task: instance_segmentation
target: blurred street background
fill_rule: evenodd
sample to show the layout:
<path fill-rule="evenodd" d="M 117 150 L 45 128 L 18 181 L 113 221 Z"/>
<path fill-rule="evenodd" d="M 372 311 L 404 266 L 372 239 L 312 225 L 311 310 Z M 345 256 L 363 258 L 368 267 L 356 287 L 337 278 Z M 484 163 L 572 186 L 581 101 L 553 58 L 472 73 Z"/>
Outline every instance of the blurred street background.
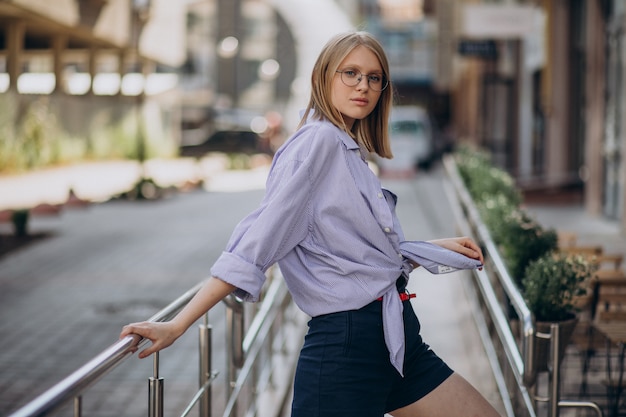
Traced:
<path fill-rule="evenodd" d="M 621 155 L 626 146 L 626 48 L 626 2 L 619 0 L 91 0 L 0 0 L 0 416 L 9 415 L 114 342 L 123 323 L 146 319 L 205 277 L 224 246 L 234 225 L 260 201 L 272 155 L 293 131 L 308 100 L 310 71 L 321 47 L 335 33 L 356 29 L 370 31 L 383 43 L 389 58 L 396 105 L 421 116 L 398 121 L 397 131 L 419 136 L 421 150 L 403 148 L 391 162 L 371 161 L 385 184 L 400 196 L 400 211 L 407 238 L 424 240 L 457 234 L 445 194 L 441 157 L 465 143 L 489 150 L 495 165 L 509 173 L 523 194 L 525 207 L 545 226 L 575 232 L 582 244 L 603 244 L 609 252 L 626 254 L 626 165 Z M 471 313 L 473 301 L 460 272 L 438 279 L 416 270 L 413 283 L 419 295 L 414 304 L 432 347 L 473 383 L 505 415 L 504 405 Z M 146 415 L 146 381 L 152 362 L 131 360 L 132 365 L 116 370 L 84 400 L 94 416 Z M 168 415 L 179 414 L 197 387 L 197 340 L 185 334 L 178 352 L 164 352 Z M 210 313 L 217 334 L 215 344 L 224 347 L 224 305 Z M 228 382 L 216 382 L 214 409 L 222 413 Z M 218 351 L 213 361 L 224 374 L 224 351 Z M 578 385 L 565 386 L 567 394 L 578 395 Z M 72 415 L 67 407 L 58 415 Z"/>

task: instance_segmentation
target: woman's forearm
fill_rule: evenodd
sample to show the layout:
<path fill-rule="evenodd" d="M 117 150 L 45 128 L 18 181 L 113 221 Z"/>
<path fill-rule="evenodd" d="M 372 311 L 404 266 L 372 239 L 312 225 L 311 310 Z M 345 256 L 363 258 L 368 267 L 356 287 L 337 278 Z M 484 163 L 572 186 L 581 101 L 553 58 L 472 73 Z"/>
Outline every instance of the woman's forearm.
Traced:
<path fill-rule="evenodd" d="M 210 277 L 185 307 L 180 311 L 172 321 L 181 332 L 182 335 L 193 323 L 225 297 L 234 291 L 236 287 L 216 277 Z"/>

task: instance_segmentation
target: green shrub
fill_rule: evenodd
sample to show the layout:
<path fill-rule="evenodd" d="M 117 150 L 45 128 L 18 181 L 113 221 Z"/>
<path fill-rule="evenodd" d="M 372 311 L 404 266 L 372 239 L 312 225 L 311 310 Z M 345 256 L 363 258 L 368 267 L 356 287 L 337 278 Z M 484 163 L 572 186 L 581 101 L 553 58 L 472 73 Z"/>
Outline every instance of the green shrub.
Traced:
<path fill-rule="evenodd" d="M 557 248 L 557 235 L 554 229 L 545 229 L 532 218 L 521 206 L 523 199 L 521 191 L 517 188 L 512 177 L 507 172 L 493 166 L 487 152 L 466 147 L 461 147 L 455 158 L 461 176 L 472 198 L 477 206 L 482 220 L 485 224 L 499 250 L 514 281 L 521 290 L 524 271 L 530 262 Z"/>
<path fill-rule="evenodd" d="M 589 262 L 581 255 L 547 254 L 530 263 L 526 269 L 523 281 L 523 295 L 529 308 L 533 313 L 537 321 L 556 321 L 563 320 L 576 311 L 575 298 L 586 295 L 588 284 L 598 266 Z"/>
<path fill-rule="evenodd" d="M 24 157 L 25 168 L 30 169 L 54 164 L 60 155 L 55 154 L 55 147 L 54 145 L 60 134 L 60 128 L 55 115 L 51 110 L 47 98 L 40 98 L 33 102 L 29 105 L 21 122 L 18 134 L 18 139 L 21 149 L 21 153 Z"/>
<path fill-rule="evenodd" d="M 36 97 L 5 93 L 0 96 L 0 172 L 5 173 L 20 172 L 61 164 L 91 160 L 144 159 L 175 156 L 178 148 L 176 142 L 172 138 L 174 129 L 170 120 L 167 130 L 163 131 L 161 120 L 163 112 L 154 105 L 152 112 L 145 115 L 156 121 L 141 133 L 142 137 L 140 142 L 137 124 L 137 111 L 119 111 L 119 116 L 103 103 L 94 109 L 86 104 L 80 123 L 73 123 L 63 120 L 63 112 L 58 109 L 64 103 L 51 96 Z"/>
<path fill-rule="evenodd" d="M 456 159 L 460 174 L 463 179 L 470 194 L 475 201 L 479 202 L 497 195 L 500 195 L 507 199 L 510 204 L 515 205 L 521 204 L 522 200 L 522 194 L 517 188 L 513 179 L 507 172 L 499 168 L 493 166 L 488 153 L 465 146 L 460 148 Z"/>

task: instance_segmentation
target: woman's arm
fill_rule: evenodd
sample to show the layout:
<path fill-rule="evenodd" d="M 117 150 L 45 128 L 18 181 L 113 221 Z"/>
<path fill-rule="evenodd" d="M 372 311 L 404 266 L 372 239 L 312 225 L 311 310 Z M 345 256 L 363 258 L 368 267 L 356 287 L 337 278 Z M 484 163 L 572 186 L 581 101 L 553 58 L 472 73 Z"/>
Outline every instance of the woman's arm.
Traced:
<path fill-rule="evenodd" d="M 149 339 L 152 343 L 149 347 L 140 352 L 138 358 L 144 358 L 156 352 L 169 346 L 173 343 L 197 320 L 221 300 L 235 290 L 236 287 L 221 280 L 211 276 L 186 306 L 169 322 L 141 322 L 129 324 L 123 327 L 120 338 L 133 334 Z"/>

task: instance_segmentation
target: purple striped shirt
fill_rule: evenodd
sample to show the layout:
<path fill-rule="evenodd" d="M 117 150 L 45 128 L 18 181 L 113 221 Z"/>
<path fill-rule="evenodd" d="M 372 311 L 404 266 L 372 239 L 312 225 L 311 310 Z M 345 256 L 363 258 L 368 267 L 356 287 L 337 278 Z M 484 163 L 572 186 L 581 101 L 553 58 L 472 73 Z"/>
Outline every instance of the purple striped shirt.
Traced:
<path fill-rule="evenodd" d="M 236 286 L 235 295 L 247 301 L 257 301 L 265 279 L 265 270 L 277 262 L 295 302 L 306 314 L 312 316 L 360 308 L 382 296 L 384 334 L 392 363 L 401 374 L 404 356 L 404 334 L 402 320 L 402 305 L 395 286 L 396 279 L 403 273 L 407 278 L 413 267 L 407 259 L 424 260 L 416 256 L 422 249 L 433 250 L 433 245 L 426 242 L 406 242 L 395 211 L 396 196 L 382 187 L 378 178 L 370 169 L 358 144 L 344 132 L 327 121 L 309 120 L 307 124 L 297 131 L 276 153 L 268 176 L 265 195 L 259 207 L 240 222 L 234 230 L 225 250 L 210 270 L 212 275 Z M 465 267 L 457 261 L 450 266 Z"/>

